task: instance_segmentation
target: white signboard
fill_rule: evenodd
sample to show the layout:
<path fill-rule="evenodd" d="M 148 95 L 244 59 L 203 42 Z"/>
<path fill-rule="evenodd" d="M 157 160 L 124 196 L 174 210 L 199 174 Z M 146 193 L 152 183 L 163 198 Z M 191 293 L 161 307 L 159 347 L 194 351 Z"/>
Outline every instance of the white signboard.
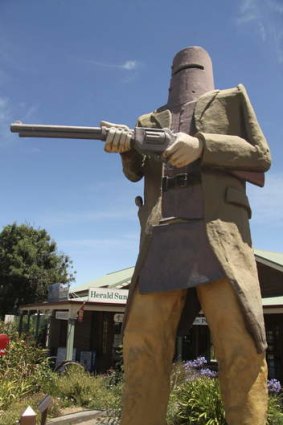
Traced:
<path fill-rule="evenodd" d="M 102 288 L 90 288 L 89 291 L 89 301 L 91 301 L 99 303 L 120 304 L 126 304 L 128 296 L 128 292 L 130 292 L 126 289 L 122 289 Z"/>
<path fill-rule="evenodd" d="M 5 324 L 14 323 L 15 321 L 15 317 L 17 316 L 13 315 L 5 315 L 4 322 Z"/>
<path fill-rule="evenodd" d="M 55 318 L 59 320 L 68 320 L 69 318 L 69 312 L 67 311 L 56 311 L 55 314 Z"/>

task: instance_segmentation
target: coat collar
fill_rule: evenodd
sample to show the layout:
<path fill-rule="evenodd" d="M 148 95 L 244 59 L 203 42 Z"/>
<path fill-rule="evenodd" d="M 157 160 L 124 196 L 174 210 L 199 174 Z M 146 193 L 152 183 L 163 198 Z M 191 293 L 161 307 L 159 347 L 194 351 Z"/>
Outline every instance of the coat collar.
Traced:
<path fill-rule="evenodd" d="M 207 92 L 203 95 L 197 100 L 194 113 L 195 121 L 198 130 L 198 124 L 201 120 L 203 115 L 220 91 L 221 90 L 215 90 Z M 172 119 L 172 115 L 169 109 L 163 109 L 163 107 L 156 111 L 155 110 L 152 114 L 148 114 L 151 116 L 151 121 L 155 121 L 161 128 L 171 128 Z"/>
<path fill-rule="evenodd" d="M 167 128 L 171 128 L 172 116 L 171 112 L 167 109 L 160 111 L 155 111 L 148 114 L 145 114 L 139 117 L 138 121 L 138 125 L 144 127 L 150 127 Z"/>
<path fill-rule="evenodd" d="M 138 121 L 138 125 L 144 127 L 151 127 L 156 126 L 160 128 L 171 128 L 172 119 L 172 115 L 169 109 L 165 109 L 156 111 L 140 116 Z M 201 120 L 203 115 L 208 107 L 209 107 L 211 103 L 216 97 L 220 90 L 213 90 L 203 95 L 197 100 L 194 114 L 196 126 L 198 130 L 198 124 Z"/>

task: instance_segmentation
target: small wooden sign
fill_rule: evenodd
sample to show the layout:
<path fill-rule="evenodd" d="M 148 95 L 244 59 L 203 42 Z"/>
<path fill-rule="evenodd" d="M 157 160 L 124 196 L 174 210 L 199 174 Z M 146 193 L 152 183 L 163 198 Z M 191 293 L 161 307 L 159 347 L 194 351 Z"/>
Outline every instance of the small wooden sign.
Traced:
<path fill-rule="evenodd" d="M 41 416 L 41 425 L 45 425 L 47 420 L 47 418 L 48 408 L 52 406 L 53 402 L 52 396 L 46 395 L 39 404 L 38 407 L 39 412 L 40 410 Z"/>

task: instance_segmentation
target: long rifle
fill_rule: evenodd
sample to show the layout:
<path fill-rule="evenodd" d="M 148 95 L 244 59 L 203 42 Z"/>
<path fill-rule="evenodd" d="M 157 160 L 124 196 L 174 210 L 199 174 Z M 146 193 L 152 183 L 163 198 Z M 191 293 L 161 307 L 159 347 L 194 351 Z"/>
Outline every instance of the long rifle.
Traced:
<path fill-rule="evenodd" d="M 10 125 L 11 132 L 19 134 L 19 137 L 48 138 L 81 139 L 88 139 L 106 141 L 108 130 L 106 127 L 69 126 L 59 125 L 25 124 L 19 121 L 18 121 Z M 142 154 L 160 158 L 165 149 L 173 143 L 176 137 L 172 131 L 168 129 L 160 129 L 152 128 L 136 127 L 132 130 L 132 138 L 131 142 L 133 147 Z M 264 173 L 260 172 L 229 170 L 229 173 L 242 180 L 244 180 L 261 187 L 264 187 Z"/>

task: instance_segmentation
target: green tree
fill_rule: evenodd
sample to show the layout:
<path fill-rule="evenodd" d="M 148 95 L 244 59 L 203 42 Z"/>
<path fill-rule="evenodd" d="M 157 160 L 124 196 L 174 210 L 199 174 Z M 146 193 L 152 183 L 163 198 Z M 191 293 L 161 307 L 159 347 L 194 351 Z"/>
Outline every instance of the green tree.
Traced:
<path fill-rule="evenodd" d="M 68 283 L 74 280 L 74 276 L 72 273 L 72 263 L 68 256 L 58 253 L 56 243 L 44 229 L 37 229 L 25 224 L 19 225 L 15 224 L 5 226 L 0 234 L 0 317 L 10 313 L 15 313 L 20 305 L 43 301 L 46 299 L 48 286 L 54 283 Z"/>

